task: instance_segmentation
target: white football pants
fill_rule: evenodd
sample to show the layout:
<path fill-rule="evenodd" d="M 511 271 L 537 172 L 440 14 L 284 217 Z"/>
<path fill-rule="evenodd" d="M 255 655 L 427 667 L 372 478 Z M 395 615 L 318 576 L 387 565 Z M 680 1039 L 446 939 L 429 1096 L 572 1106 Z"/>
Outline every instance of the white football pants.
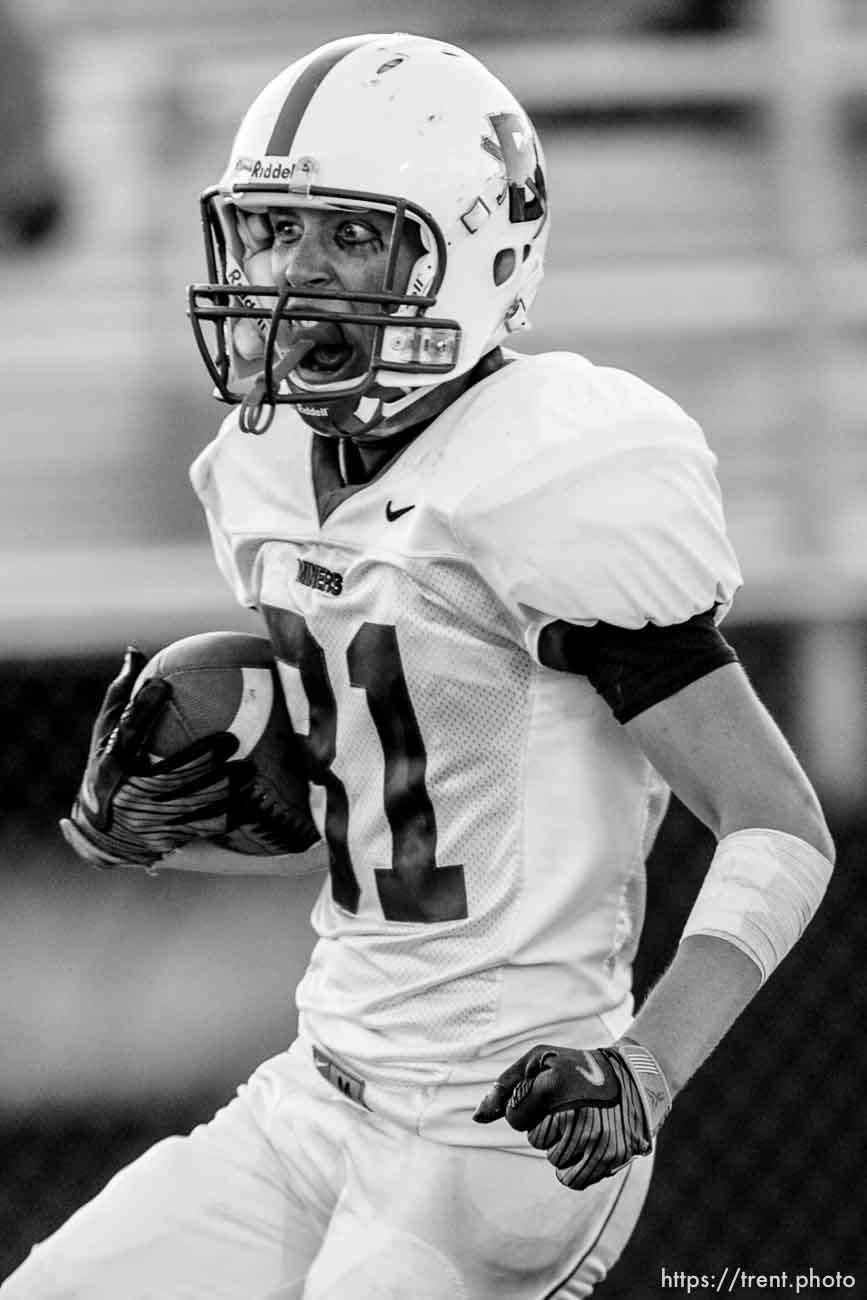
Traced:
<path fill-rule="evenodd" d="M 636 1160 L 623 1172 L 582 1193 L 563 1188 L 540 1153 L 434 1143 L 347 1098 L 316 1071 L 307 1048 L 297 1043 L 292 1050 L 265 1063 L 214 1118 L 185 1137 L 166 1138 L 115 1177 L 32 1254 L 0 1288 L 0 1300 L 299 1300 L 576 1300 L 588 1296 L 623 1250 L 638 1217 L 650 1179 L 651 1158 Z"/>

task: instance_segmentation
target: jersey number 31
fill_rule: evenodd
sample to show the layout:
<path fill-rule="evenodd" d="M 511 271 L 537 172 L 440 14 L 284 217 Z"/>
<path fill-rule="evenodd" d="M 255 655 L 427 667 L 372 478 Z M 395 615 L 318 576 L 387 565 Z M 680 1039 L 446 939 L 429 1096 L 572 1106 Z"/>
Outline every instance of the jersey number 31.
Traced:
<path fill-rule="evenodd" d="M 392 868 L 374 871 L 384 917 L 391 921 L 433 923 L 467 918 L 467 901 L 463 866 L 436 866 L 436 816 L 425 785 L 426 752 L 406 683 L 396 633 L 393 625 L 363 622 L 345 650 L 350 685 L 363 690 L 384 753 L 384 809 L 392 834 Z M 325 837 L 328 847 L 334 901 L 352 914 L 358 911 L 360 889 L 348 846 L 349 803 L 345 786 L 333 770 L 337 736 L 337 707 L 324 652 L 300 614 L 266 605 L 262 609 L 277 658 L 297 669 L 309 708 L 309 734 L 299 736 L 306 753 L 310 780 L 326 789 Z"/>

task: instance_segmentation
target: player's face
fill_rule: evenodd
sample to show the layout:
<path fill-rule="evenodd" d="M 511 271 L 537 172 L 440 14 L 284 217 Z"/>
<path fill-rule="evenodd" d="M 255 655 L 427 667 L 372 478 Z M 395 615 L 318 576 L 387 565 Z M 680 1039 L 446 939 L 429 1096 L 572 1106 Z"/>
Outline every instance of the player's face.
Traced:
<path fill-rule="evenodd" d="M 270 273 L 275 286 L 282 290 L 288 283 L 299 294 L 290 301 L 294 310 L 305 307 L 304 289 L 355 292 L 381 292 L 387 263 L 392 226 L 391 216 L 377 211 L 325 211 L 301 208 L 269 208 L 267 215 L 272 237 L 270 252 Z M 374 327 L 341 323 L 296 321 L 287 326 L 286 344 L 300 337 L 315 338 L 317 345 L 297 366 L 300 377 L 308 383 L 331 383 L 362 374 L 368 365 L 373 345 Z M 404 293 L 412 267 L 422 251 L 419 235 L 411 226 L 405 225 L 398 254 L 394 289 Z M 377 310 L 374 304 L 354 304 L 343 299 L 329 300 L 310 298 L 305 304 L 317 310 L 366 314 Z"/>

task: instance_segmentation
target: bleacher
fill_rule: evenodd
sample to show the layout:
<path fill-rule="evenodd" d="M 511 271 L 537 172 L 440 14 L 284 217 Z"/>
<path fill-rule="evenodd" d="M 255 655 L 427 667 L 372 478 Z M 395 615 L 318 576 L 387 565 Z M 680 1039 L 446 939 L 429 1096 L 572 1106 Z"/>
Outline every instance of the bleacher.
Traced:
<path fill-rule="evenodd" d="M 654 4 L 570 5 L 513 3 L 493 33 L 478 10 L 450 1 L 436 10 L 379 0 L 366 8 L 362 26 L 435 31 L 469 45 L 522 96 L 540 124 L 548 153 L 554 224 L 548 274 L 524 349 L 573 348 L 601 362 L 633 369 L 677 398 L 702 422 L 718 455 L 730 526 L 747 581 L 732 618 L 800 624 L 807 699 L 819 701 L 829 625 L 846 624 L 832 647 L 843 665 L 836 714 L 863 719 L 863 655 L 852 627 L 867 606 L 867 440 L 863 436 L 867 375 L 862 359 L 867 317 L 867 239 L 857 216 L 865 201 L 863 108 L 867 84 L 867 25 L 858 22 L 859 8 L 790 0 L 740 6 L 744 24 L 725 34 L 672 37 L 641 28 Z M 29 23 L 43 25 L 55 153 L 68 185 L 72 209 L 63 238 L 33 259 L 0 262 L 5 310 L 0 331 L 5 473 L 0 484 L 0 597 L 7 612 L 6 652 L 105 649 L 146 632 L 153 644 L 201 627 L 245 625 L 211 564 L 185 468 L 220 420 L 185 319 L 184 285 L 204 275 L 196 196 L 222 171 L 228 142 L 247 102 L 266 78 L 310 45 L 361 26 L 356 5 L 339 0 L 320 13 L 268 0 L 257 7 L 257 24 L 224 0 L 114 8 L 107 0 L 40 0 L 27 9 Z M 818 705 L 804 709 L 804 745 L 824 763 Z M 864 753 L 852 740 L 828 770 L 829 781 L 860 764 Z"/>
<path fill-rule="evenodd" d="M 867 320 L 867 251 L 852 215 L 864 196 L 852 145 L 843 142 L 816 182 L 836 181 L 837 193 L 825 197 L 826 229 L 805 233 L 826 257 L 821 266 L 797 264 L 804 222 L 780 208 L 786 194 L 785 94 L 774 90 L 772 37 L 760 30 L 706 38 L 587 39 L 578 30 L 571 39 L 475 39 L 471 46 L 523 96 L 543 125 L 555 219 L 548 277 L 538 302 L 535 331 L 520 345 L 533 351 L 564 346 L 639 372 L 677 397 L 704 425 L 720 460 L 732 531 L 750 583 L 742 612 L 759 617 L 770 594 L 774 616 L 829 599 L 828 575 L 839 572 L 832 601 L 845 613 L 862 602 L 865 586 L 861 522 L 867 517 L 867 442 L 860 436 L 867 386 L 859 350 Z M 193 566 L 203 539 L 196 505 L 184 486 L 185 463 L 210 435 L 218 418 L 184 318 L 184 284 L 203 275 L 196 198 L 221 172 L 226 144 L 252 92 L 292 54 L 359 22 L 347 0 L 329 8 L 327 21 L 297 23 L 278 4 L 259 5 L 256 31 L 228 3 L 153 4 L 119 13 L 104 0 L 81 5 L 39 0 L 29 18 L 45 24 L 56 155 L 69 186 L 73 212 L 64 238 L 33 260 L 0 266 L 5 307 L 0 356 L 6 470 L 0 495 L 0 539 L 10 572 L 15 552 L 43 550 L 49 597 L 53 552 L 80 548 L 81 624 L 67 639 L 91 635 L 86 608 L 106 575 L 104 550 L 113 552 L 118 590 L 124 585 L 124 552 L 138 568 L 150 551 L 155 575 L 164 569 L 159 543 L 189 545 Z M 825 37 L 836 64 L 831 108 L 867 89 L 867 32 L 831 31 Z M 197 617 L 211 620 L 224 599 L 217 583 L 206 583 Z M 421 6 L 400 6 L 404 26 L 430 30 L 432 18 Z M 366 16 L 388 26 L 398 7 L 383 2 Z M 809 377 L 813 425 L 804 411 L 804 366 L 819 368 Z M 463 29 L 459 5 L 445 6 L 446 26 Z M 803 314 L 818 294 L 822 318 L 811 326 Z M 554 27 L 565 22 L 564 7 L 554 5 Z M 159 598 L 147 621 L 160 620 Z"/>

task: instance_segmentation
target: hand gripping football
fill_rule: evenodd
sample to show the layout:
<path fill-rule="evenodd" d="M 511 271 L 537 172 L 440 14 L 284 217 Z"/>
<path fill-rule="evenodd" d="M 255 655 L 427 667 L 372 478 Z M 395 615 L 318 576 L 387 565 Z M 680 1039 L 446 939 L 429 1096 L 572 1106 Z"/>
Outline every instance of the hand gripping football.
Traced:
<path fill-rule="evenodd" d="M 136 683 L 136 691 L 148 678 L 159 677 L 171 685 L 171 694 L 148 739 L 147 748 L 153 760 L 171 757 L 201 738 L 226 731 L 237 739 L 239 745 L 229 761 L 251 763 L 255 773 L 248 807 L 243 810 L 240 820 L 214 841 L 241 854 L 269 854 L 304 851 L 320 838 L 310 813 L 309 788 L 302 749 L 288 713 L 270 642 L 263 636 L 230 632 L 213 632 L 186 637 L 162 649 L 147 663 Z"/>

